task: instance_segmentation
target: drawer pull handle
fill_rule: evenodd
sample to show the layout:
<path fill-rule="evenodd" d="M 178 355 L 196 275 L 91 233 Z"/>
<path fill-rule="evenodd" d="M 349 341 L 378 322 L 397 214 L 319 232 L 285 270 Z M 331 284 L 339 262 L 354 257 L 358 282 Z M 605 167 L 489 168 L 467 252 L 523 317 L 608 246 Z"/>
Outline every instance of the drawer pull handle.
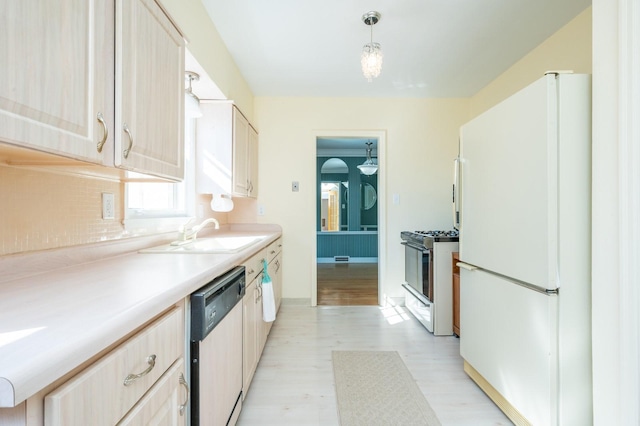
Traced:
<path fill-rule="evenodd" d="M 156 359 L 156 355 L 154 354 L 147 357 L 147 362 L 150 366 L 145 370 L 138 374 L 130 374 L 125 377 L 124 381 L 124 385 L 127 386 L 131 385 L 132 383 L 150 373 L 155 366 Z"/>
<path fill-rule="evenodd" d="M 186 397 L 184 403 L 179 406 L 179 412 L 181 416 L 183 416 L 188 402 L 189 400 L 190 390 L 185 378 L 183 374 L 181 372 L 179 379 L 179 383 L 185 388 L 186 392 Z"/>
<path fill-rule="evenodd" d="M 101 153 L 108 136 L 108 129 L 105 121 L 102 112 L 98 112 L 97 117 L 97 119 L 101 124 L 103 128 L 103 137 L 97 144 L 97 153 Z"/>

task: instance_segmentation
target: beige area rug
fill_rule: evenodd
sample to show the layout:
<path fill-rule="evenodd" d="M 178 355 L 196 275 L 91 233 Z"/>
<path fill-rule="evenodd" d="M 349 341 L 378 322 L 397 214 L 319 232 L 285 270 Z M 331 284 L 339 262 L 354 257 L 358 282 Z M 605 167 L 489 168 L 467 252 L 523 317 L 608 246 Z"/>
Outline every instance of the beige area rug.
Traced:
<path fill-rule="evenodd" d="M 396 351 L 333 351 L 332 356 L 340 421 L 342 426 L 389 426 L 393 425 L 404 426 L 414 425 L 419 426 L 437 426 L 441 424 L 404 363 Z"/>

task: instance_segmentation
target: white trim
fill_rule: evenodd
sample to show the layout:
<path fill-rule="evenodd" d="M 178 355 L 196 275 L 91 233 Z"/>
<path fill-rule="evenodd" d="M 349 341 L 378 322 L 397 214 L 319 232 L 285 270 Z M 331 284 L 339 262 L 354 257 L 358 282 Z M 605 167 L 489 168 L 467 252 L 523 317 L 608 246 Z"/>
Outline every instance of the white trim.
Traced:
<path fill-rule="evenodd" d="M 377 172 L 378 176 L 378 200 L 377 204 L 378 212 L 378 219 L 379 229 L 383 232 L 378 232 L 378 304 L 385 306 L 386 291 L 383 287 L 386 270 L 386 232 L 387 228 L 386 223 L 386 130 L 312 130 L 311 135 L 313 145 L 315 148 L 317 138 L 322 137 L 350 137 L 377 138 L 377 161 L 379 168 Z M 311 251 L 311 265 L 315 265 L 317 261 L 317 240 L 316 217 L 314 213 L 312 224 L 309 229 L 309 238 L 313 243 Z M 311 267 L 311 306 L 317 306 L 317 268 Z M 314 188 L 317 188 L 316 174 L 314 172 Z M 314 190 L 314 206 L 317 202 L 317 198 Z M 315 156 L 315 149 L 313 158 L 315 171 L 316 154 Z"/>
<path fill-rule="evenodd" d="M 640 250 L 639 246 L 640 236 L 640 130 L 638 120 L 640 116 L 640 31 L 640 8 L 637 0 L 620 0 L 618 13 L 619 25 L 619 123 L 619 145 L 618 166 L 620 197 L 619 214 L 620 228 L 624 233 L 620 241 L 619 259 L 620 269 L 620 347 L 620 407 L 622 424 L 640 424 L 640 408 L 638 402 L 640 394 L 639 368 L 640 350 L 640 290 L 638 286 L 640 282 Z"/>
<path fill-rule="evenodd" d="M 637 261 L 640 257 L 640 225 L 637 220 L 640 215 L 640 129 L 636 119 L 640 114 L 640 11 L 637 0 L 594 0 L 592 9 L 593 23 L 593 179 L 592 295 L 594 424 L 640 424 L 640 378 L 638 360 L 640 356 L 640 288 L 640 266 Z"/>

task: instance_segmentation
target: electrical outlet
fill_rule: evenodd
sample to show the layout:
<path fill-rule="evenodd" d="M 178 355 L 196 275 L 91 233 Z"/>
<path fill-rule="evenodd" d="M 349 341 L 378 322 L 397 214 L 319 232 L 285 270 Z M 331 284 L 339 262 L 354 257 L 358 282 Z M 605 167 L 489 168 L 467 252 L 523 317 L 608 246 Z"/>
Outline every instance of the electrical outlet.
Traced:
<path fill-rule="evenodd" d="M 115 201 L 113 193 L 102 193 L 102 219 L 115 219 Z"/>
<path fill-rule="evenodd" d="M 263 205 L 258 205 L 258 213 L 256 213 L 260 216 L 264 216 L 265 212 L 265 209 Z"/>

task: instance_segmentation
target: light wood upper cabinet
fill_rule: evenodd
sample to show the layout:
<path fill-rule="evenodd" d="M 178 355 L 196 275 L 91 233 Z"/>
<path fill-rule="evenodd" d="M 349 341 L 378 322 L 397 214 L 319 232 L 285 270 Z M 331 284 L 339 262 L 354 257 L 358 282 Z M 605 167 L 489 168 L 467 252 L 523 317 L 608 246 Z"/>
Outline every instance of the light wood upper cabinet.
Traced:
<path fill-rule="evenodd" d="M 2 0 L 0 4 L 0 58 L 0 142 L 36 150 L 81 161 L 129 170 L 174 180 L 182 180 L 184 172 L 184 40 L 169 18 L 154 0 L 98 0 L 76 1 Z M 42 164 L 41 157 L 34 155 L 34 164 Z"/>
<path fill-rule="evenodd" d="M 183 179 L 184 169 L 184 40 L 167 16 L 154 0 L 116 0 L 116 100 L 115 165 L 122 168 L 169 178 Z"/>
<path fill-rule="evenodd" d="M 247 157 L 247 177 L 249 182 L 249 186 L 247 190 L 247 195 L 253 198 L 257 198 L 258 192 L 258 132 L 249 124 L 248 150 Z"/>
<path fill-rule="evenodd" d="M 258 133 L 235 105 L 230 101 L 202 102 L 203 117 L 198 120 L 197 127 L 198 138 L 197 143 L 197 192 L 204 194 L 228 194 L 245 197 L 257 197 L 258 193 L 257 173 L 258 161 Z"/>
<path fill-rule="evenodd" d="M 3 0 L 0 4 L 0 59 L 0 141 L 100 164 L 113 164 L 114 54 L 114 9 L 112 0 L 89 0 L 85 1 L 61 0 L 54 1 L 22 0 Z M 105 146 L 100 150 L 97 145 L 103 141 Z"/>

